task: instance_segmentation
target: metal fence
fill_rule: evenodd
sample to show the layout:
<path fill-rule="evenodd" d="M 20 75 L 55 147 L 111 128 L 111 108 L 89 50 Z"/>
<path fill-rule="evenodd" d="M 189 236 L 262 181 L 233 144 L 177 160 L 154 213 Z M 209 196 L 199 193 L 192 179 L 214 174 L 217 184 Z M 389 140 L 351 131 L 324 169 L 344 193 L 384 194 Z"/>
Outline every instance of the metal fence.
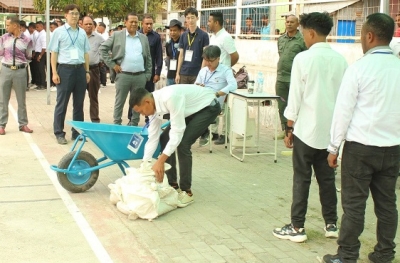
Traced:
<path fill-rule="evenodd" d="M 298 16 L 303 13 L 326 11 L 331 15 L 334 21 L 334 26 L 329 37 L 331 41 L 344 42 L 353 42 L 359 39 L 362 24 L 367 16 L 372 13 L 384 11 L 396 19 L 396 15 L 400 12 L 400 2 L 396 0 L 286 0 L 169 0 L 165 5 L 164 10 L 154 14 L 155 26 L 162 33 L 169 20 L 176 18 L 181 20 L 185 24 L 184 11 L 187 7 L 194 7 L 198 10 L 200 15 L 199 26 L 204 30 L 208 31 L 207 24 L 209 13 L 217 11 L 221 11 L 224 16 L 224 26 L 228 32 L 236 36 L 245 38 L 254 39 L 266 38 L 273 39 L 277 36 L 285 32 L 285 17 L 290 14 Z M 38 14 L 33 5 L 33 0 L 0 0 L 0 33 L 5 33 L 5 19 L 8 15 L 15 14 L 20 15 L 21 18 L 27 22 L 35 22 L 40 20 L 45 21 L 44 14 Z M 59 12 L 50 11 L 50 20 L 63 18 L 63 14 Z M 107 25 L 111 28 L 118 24 L 123 24 L 116 21 Z M 268 31 L 263 30 L 268 26 L 269 28 L 269 35 L 261 35 Z M 386 4 L 389 8 L 383 8 Z M 248 30 L 251 28 L 255 30 Z"/>
<path fill-rule="evenodd" d="M 216 11 L 221 11 L 224 16 L 225 29 L 230 33 L 240 37 L 246 38 L 246 35 L 249 31 L 251 36 L 249 39 L 272 39 L 285 32 L 285 17 L 292 14 L 298 16 L 303 13 L 318 12 L 328 12 L 333 19 L 334 25 L 329 37 L 330 41 L 345 42 L 354 42 L 358 40 L 360 36 L 362 24 L 367 16 L 372 13 L 384 11 L 396 19 L 396 15 L 400 12 L 400 4 L 398 0 L 381 0 L 364 0 L 304 0 L 302 1 L 290 0 L 287 3 L 286 0 L 240 0 L 236 1 L 226 0 L 171 0 L 166 8 L 168 13 L 169 19 L 178 18 L 184 23 L 183 11 L 188 7 L 196 7 L 200 14 L 200 27 L 207 31 L 207 22 L 209 14 Z M 269 25 L 269 35 L 260 35 L 268 31 L 262 29 Z M 384 10 L 382 6 L 388 3 L 389 10 Z M 254 30 L 247 30 L 253 26 Z M 267 17 L 268 24 L 264 23 Z"/>

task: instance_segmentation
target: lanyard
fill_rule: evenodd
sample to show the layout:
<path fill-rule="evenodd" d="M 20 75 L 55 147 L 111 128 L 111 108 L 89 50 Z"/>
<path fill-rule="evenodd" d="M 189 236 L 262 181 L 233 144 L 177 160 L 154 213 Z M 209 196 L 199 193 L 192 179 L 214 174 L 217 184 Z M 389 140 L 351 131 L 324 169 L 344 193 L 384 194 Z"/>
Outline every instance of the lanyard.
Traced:
<path fill-rule="evenodd" d="M 173 58 L 174 60 L 176 57 L 177 49 L 175 49 L 175 44 L 173 40 L 171 38 L 171 46 Z"/>
<path fill-rule="evenodd" d="M 191 41 L 190 38 L 190 33 L 189 31 L 187 35 L 188 39 L 189 49 L 191 48 L 191 44 L 192 45 L 197 34 L 198 33 L 195 33 Z"/>
<path fill-rule="evenodd" d="M 149 119 L 149 122 L 144 125 L 141 131 L 142 134 L 143 132 L 143 131 L 149 127 L 151 122 L 154 120 L 157 115 L 155 113 L 153 117 L 150 121 Z"/>
<path fill-rule="evenodd" d="M 211 78 L 214 74 L 216 71 L 215 69 L 214 71 L 207 80 L 207 70 L 206 72 L 204 85 L 208 84 L 208 82 L 209 82 Z"/>
<path fill-rule="evenodd" d="M 393 54 L 393 52 L 389 52 L 375 51 L 377 52 L 373 52 L 370 54 Z"/>
<path fill-rule="evenodd" d="M 74 44 L 76 41 L 79 35 L 79 27 L 77 27 L 78 32 L 77 33 L 75 40 L 72 40 L 72 38 L 70 34 L 68 29 L 67 29 L 65 25 L 64 26 L 71 40 L 73 47 L 74 45 Z"/>
<path fill-rule="evenodd" d="M 373 54 L 393 54 L 393 53 L 390 49 L 386 48 L 388 49 L 378 49 L 370 53 Z"/>

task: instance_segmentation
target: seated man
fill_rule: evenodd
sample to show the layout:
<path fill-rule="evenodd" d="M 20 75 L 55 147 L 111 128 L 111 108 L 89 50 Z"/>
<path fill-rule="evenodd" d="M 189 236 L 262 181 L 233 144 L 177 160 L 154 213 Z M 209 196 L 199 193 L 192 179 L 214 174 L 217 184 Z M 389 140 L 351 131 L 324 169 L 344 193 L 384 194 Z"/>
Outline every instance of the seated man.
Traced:
<path fill-rule="evenodd" d="M 196 84 L 213 90 L 218 98 L 221 108 L 224 103 L 225 98 L 228 93 L 237 89 L 237 83 L 231 68 L 219 62 L 220 60 L 221 50 L 218 46 L 214 45 L 209 45 L 203 52 L 203 58 L 206 65 L 200 71 L 195 82 Z M 213 135 L 211 140 L 216 140 L 219 138 L 218 131 L 219 122 L 219 118 L 216 118 L 215 123 L 211 127 Z M 204 146 L 209 143 L 208 128 L 200 140 L 200 146 Z"/>
<path fill-rule="evenodd" d="M 192 159 L 191 146 L 203 132 L 215 119 L 221 111 L 220 105 L 216 97 L 216 93 L 209 89 L 207 89 L 191 84 L 183 84 L 179 85 L 171 85 L 155 91 L 151 93 L 142 88 L 134 90 L 129 104 L 133 106 L 133 110 L 145 116 L 149 116 L 148 140 L 145 144 L 143 162 L 151 161 L 153 155 L 160 141 L 162 153 L 152 167 L 158 182 L 162 182 L 164 174 L 164 163 L 167 162 L 173 167 L 166 172 L 169 184 L 179 192 L 178 200 L 179 202 L 178 206 L 183 208 L 194 201 L 193 195 L 191 190 L 192 176 Z M 164 130 L 160 137 L 161 126 L 164 114 L 170 114 L 170 125 Z M 179 185 L 177 177 L 175 149 L 177 151 L 179 163 L 180 178 Z"/>

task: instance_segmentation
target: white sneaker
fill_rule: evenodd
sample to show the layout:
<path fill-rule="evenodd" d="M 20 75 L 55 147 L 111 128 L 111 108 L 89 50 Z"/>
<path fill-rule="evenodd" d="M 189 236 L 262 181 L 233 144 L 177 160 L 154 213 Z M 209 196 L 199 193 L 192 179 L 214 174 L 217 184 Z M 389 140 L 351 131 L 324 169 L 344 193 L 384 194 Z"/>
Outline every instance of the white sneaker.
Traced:
<path fill-rule="evenodd" d="M 182 192 L 178 194 L 178 207 L 182 208 L 185 207 L 190 204 L 194 202 L 194 198 L 192 194 L 192 196 L 190 196 L 184 191 L 182 191 Z"/>
<path fill-rule="evenodd" d="M 327 224 L 325 228 L 324 227 L 325 233 L 325 237 L 330 238 L 338 238 L 338 229 L 336 225 L 337 224 Z"/>
<path fill-rule="evenodd" d="M 54 87 L 51 87 L 50 91 L 52 92 L 56 92 L 57 91 L 57 87 L 56 86 L 52 86 Z"/>

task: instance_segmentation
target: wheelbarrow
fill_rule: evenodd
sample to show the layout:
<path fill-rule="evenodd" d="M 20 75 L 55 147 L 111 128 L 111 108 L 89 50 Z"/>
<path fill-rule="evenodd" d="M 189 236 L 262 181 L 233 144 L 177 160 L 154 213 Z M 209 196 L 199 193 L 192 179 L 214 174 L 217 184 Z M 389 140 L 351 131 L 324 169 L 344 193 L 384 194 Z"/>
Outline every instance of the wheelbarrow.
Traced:
<path fill-rule="evenodd" d="M 146 128 L 133 126 L 127 126 L 108 124 L 74 121 L 67 121 L 70 125 L 81 132 L 74 142 L 70 152 L 61 159 L 57 165 L 51 165 L 50 168 L 57 172 L 57 178 L 62 187 L 71 192 L 77 193 L 86 191 L 92 187 L 96 182 L 98 178 L 100 169 L 117 164 L 125 176 L 125 168 L 129 167 L 127 160 L 135 160 L 142 159 L 144 154 L 144 146 L 148 139 L 148 133 Z M 90 153 L 81 149 L 89 139 L 92 142 L 103 152 L 104 156 L 97 159 Z M 143 138 L 143 142 L 137 152 L 135 153 L 128 149 L 128 145 L 134 133 L 140 133 Z M 158 158 L 160 151 L 160 147 L 159 145 L 152 158 Z M 165 123 L 162 127 L 166 127 L 169 123 Z"/>

